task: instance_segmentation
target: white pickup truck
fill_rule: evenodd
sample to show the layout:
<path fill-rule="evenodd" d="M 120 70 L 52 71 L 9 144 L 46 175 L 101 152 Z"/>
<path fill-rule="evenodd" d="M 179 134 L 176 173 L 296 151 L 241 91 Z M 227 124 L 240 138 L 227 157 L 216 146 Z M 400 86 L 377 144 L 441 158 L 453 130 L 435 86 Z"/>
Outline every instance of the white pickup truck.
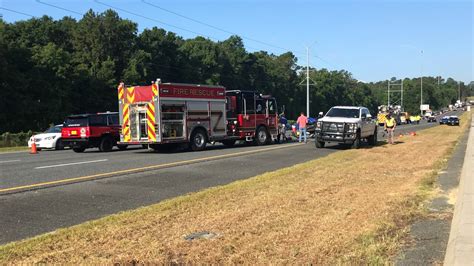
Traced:
<path fill-rule="evenodd" d="M 344 106 L 335 106 L 330 109 L 324 117 L 318 120 L 315 131 L 316 139 L 315 143 L 317 148 L 323 148 L 326 142 L 333 142 L 351 144 L 353 148 L 360 148 L 361 140 L 366 139 L 370 145 L 377 145 L 377 126 L 376 122 L 372 117 L 368 109 L 364 107 Z"/>

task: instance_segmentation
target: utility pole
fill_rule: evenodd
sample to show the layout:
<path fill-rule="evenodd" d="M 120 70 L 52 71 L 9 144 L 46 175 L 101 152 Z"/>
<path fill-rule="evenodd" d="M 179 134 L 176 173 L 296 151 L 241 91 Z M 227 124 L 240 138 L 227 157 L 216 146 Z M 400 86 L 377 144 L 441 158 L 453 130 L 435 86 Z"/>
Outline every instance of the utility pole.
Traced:
<path fill-rule="evenodd" d="M 389 80 L 387 86 L 387 105 L 389 109 L 391 105 L 396 106 L 397 104 L 399 105 L 401 110 L 403 111 L 404 110 L 403 105 L 403 77 L 398 84 L 398 81 L 393 81 Z M 400 98 L 396 97 L 395 96 L 395 100 L 391 99 L 390 95 L 394 93 L 400 93 Z M 395 90 L 390 87 L 394 87 L 395 85 Z"/>
<path fill-rule="evenodd" d="M 310 46 L 305 46 L 306 48 L 307 54 L 307 58 L 306 77 L 306 116 L 309 117 L 310 117 L 310 95 L 309 88 L 312 84 L 314 86 L 317 84 L 310 78 L 309 73 L 309 50 L 312 45 Z M 304 80 L 298 85 L 303 85 Z M 310 79 L 313 82 L 311 83 L 310 84 Z"/>
<path fill-rule="evenodd" d="M 387 108 L 390 108 L 390 79 L 388 82 L 388 88 L 387 92 L 388 90 L 387 97 Z"/>
<path fill-rule="evenodd" d="M 423 50 L 421 50 L 421 83 L 420 100 L 420 114 L 423 115 L 422 104 L 423 106 Z"/>
<path fill-rule="evenodd" d="M 306 103 L 307 107 L 306 116 L 309 117 L 310 117 L 310 115 L 309 110 L 310 112 L 309 105 L 309 87 L 309 47 L 306 47 L 307 53 L 307 69 L 306 73 L 307 75 L 306 79 L 307 95 L 307 99 Z"/>
<path fill-rule="evenodd" d="M 404 97 L 403 92 L 404 94 L 403 87 L 403 77 L 401 80 L 401 99 L 400 103 L 401 111 L 404 111 L 403 100 L 403 95 Z"/>

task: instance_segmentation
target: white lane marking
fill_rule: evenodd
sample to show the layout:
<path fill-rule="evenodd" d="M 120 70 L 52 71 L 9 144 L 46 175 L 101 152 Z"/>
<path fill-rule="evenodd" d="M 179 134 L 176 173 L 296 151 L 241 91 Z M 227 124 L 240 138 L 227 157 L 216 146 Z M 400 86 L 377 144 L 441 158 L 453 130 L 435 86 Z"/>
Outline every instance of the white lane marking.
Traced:
<path fill-rule="evenodd" d="M 99 159 L 101 160 L 87 161 L 71 163 L 62 164 L 54 165 L 44 166 L 36 167 L 33 169 L 41 169 L 57 167 L 68 166 L 73 165 L 86 164 L 91 163 L 104 162 L 109 160 L 107 159 Z"/>
<path fill-rule="evenodd" d="M 0 161 L 0 164 L 3 163 L 18 162 L 22 160 L 7 160 L 5 161 Z"/>

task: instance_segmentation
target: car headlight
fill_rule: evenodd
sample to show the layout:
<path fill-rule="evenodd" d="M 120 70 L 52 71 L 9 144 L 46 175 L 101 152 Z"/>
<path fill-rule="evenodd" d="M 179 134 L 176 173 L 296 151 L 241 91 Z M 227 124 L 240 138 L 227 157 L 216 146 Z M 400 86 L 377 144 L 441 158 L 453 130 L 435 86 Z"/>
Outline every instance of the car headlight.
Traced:
<path fill-rule="evenodd" d="M 44 140 L 53 140 L 57 137 L 55 136 L 51 136 L 44 138 Z"/>
<path fill-rule="evenodd" d="M 356 132 L 357 130 L 357 124 L 355 123 L 348 123 L 350 124 L 346 124 L 347 130 L 349 132 Z"/>

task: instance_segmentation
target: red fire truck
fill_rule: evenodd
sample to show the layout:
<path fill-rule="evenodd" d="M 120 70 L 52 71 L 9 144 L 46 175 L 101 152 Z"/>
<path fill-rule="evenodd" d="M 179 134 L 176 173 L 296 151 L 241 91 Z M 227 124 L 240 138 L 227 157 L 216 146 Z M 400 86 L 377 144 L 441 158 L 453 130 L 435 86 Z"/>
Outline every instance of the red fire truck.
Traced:
<path fill-rule="evenodd" d="M 188 143 L 192 150 L 204 150 L 208 142 L 221 142 L 227 146 L 233 146 L 237 140 L 252 141 L 259 145 L 269 144 L 278 137 L 278 125 L 277 102 L 273 97 L 261 95 L 253 91 L 227 90 L 223 86 L 171 83 L 161 83 L 159 79 L 149 86 L 127 86 L 121 83 L 118 88 L 120 123 L 122 127 L 120 139 L 120 144 L 137 144 L 148 145 L 154 149 L 159 149 L 160 145 L 174 143 Z"/>

